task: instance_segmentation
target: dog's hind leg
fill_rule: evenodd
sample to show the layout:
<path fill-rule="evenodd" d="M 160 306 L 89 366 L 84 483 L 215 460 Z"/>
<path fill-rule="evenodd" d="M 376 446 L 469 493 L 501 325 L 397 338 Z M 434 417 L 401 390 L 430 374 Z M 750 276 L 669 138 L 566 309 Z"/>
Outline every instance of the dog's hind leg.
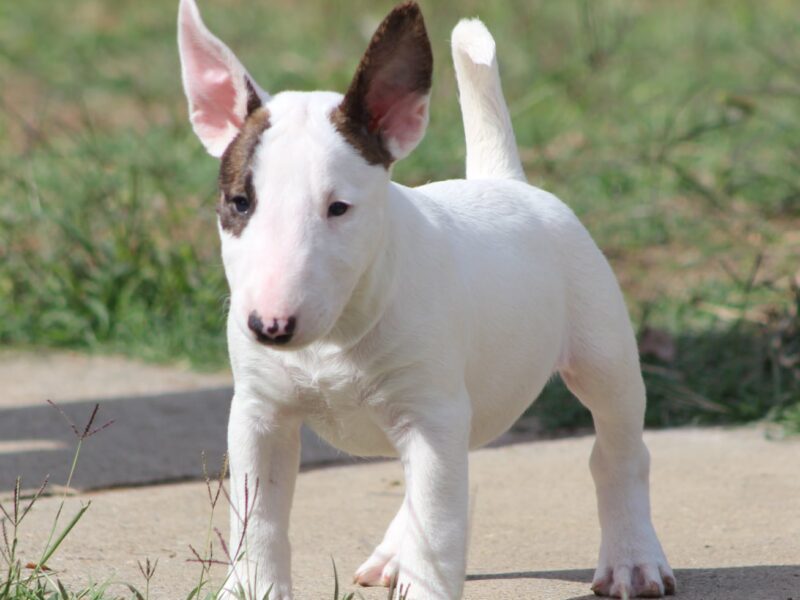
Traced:
<path fill-rule="evenodd" d="M 500 80 L 494 39 L 479 19 L 466 19 L 459 22 L 452 32 L 452 52 L 459 91 L 466 143 L 466 179 L 508 179 L 527 181 L 519 156 L 509 113 L 503 94 Z"/>
<path fill-rule="evenodd" d="M 407 525 L 406 502 L 404 498 L 403 503 L 388 528 L 381 543 L 377 546 L 371 555 L 356 571 L 353 582 L 363 586 L 382 586 L 389 587 L 397 575 L 398 567 L 397 557 Z"/>
<path fill-rule="evenodd" d="M 649 492 L 649 454 L 642 439 L 645 404 L 645 390 L 641 375 L 635 340 L 621 298 L 604 304 L 603 314 L 584 307 L 583 315 L 594 317 L 575 324 L 580 335 L 573 333 L 567 366 L 561 370 L 561 375 L 570 389 L 592 413 L 596 431 L 596 440 L 589 462 L 596 489 L 602 537 L 598 565 L 591 587 L 597 595 L 620 597 L 658 597 L 675 592 L 675 580 L 651 522 Z"/>

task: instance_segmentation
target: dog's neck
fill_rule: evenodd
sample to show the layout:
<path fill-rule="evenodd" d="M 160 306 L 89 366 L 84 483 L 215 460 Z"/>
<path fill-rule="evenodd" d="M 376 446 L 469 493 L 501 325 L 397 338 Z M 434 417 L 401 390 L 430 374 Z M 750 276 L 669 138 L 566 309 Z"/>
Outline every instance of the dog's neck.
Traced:
<path fill-rule="evenodd" d="M 402 199 L 397 197 L 402 195 L 393 182 L 389 181 L 386 196 L 382 201 L 387 203 L 379 243 L 372 260 L 358 281 L 348 302 L 332 330 L 326 337 L 326 341 L 345 349 L 354 347 L 377 325 L 394 295 L 397 284 L 397 236 L 395 232 L 397 225 L 393 208 Z"/>

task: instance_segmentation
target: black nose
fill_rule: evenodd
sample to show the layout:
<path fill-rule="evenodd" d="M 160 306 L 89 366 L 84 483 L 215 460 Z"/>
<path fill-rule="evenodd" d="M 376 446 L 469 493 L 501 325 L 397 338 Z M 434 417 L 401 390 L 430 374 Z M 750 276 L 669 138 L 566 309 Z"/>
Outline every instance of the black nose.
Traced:
<path fill-rule="evenodd" d="M 292 338 L 296 325 L 297 319 L 293 316 L 283 319 L 273 318 L 271 325 L 265 327 L 264 322 L 257 312 L 254 311 L 249 314 L 248 323 L 249 329 L 254 332 L 257 340 L 262 343 L 268 345 L 280 345 L 288 343 Z"/>

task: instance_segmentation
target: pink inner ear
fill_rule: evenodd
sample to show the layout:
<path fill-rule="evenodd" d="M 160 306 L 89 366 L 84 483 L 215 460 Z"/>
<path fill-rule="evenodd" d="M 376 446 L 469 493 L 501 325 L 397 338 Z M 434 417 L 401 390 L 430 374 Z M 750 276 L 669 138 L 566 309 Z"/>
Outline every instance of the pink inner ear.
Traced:
<path fill-rule="evenodd" d="M 183 81 L 190 108 L 190 118 L 196 133 L 211 154 L 220 157 L 242 126 L 246 115 L 246 72 L 230 50 L 205 28 L 193 0 L 181 0 L 179 16 L 179 42 L 183 73 Z"/>
<path fill-rule="evenodd" d="M 366 102 L 371 118 L 369 125 L 368 125 L 370 132 L 375 133 L 381 125 L 381 123 L 397 101 L 407 94 L 405 89 L 394 86 L 384 86 L 375 86 L 369 92 L 366 97 Z"/>
<path fill-rule="evenodd" d="M 208 43 L 197 39 L 192 35 L 186 57 L 190 99 L 193 112 L 192 118 L 196 126 L 210 129 L 227 130 L 229 122 L 238 128 L 243 124 L 236 112 L 237 91 L 232 77 L 231 68 L 217 53 L 218 49 L 210 47 Z"/>
<path fill-rule="evenodd" d="M 390 103 L 388 98 L 376 99 L 376 103 L 369 108 L 383 137 L 388 143 L 390 152 L 398 159 L 407 155 L 420 141 L 424 135 L 428 119 L 428 96 L 412 92 L 399 97 L 392 98 Z"/>

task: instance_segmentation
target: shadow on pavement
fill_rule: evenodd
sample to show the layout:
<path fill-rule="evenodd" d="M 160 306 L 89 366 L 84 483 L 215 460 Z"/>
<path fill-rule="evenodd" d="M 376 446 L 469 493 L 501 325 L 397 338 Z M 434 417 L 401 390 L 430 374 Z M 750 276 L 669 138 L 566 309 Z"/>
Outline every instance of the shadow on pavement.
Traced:
<path fill-rule="evenodd" d="M 678 584 L 678 593 L 676 598 L 682 600 L 800 600 L 800 565 L 757 565 L 750 566 L 715 568 L 698 568 L 676 569 L 675 573 Z M 473 581 L 516 579 L 540 579 L 585 582 L 588 589 L 594 573 L 594 569 L 575 569 L 577 570 L 535 571 L 477 574 L 467 574 L 467 582 Z M 567 600 L 589 600 L 597 597 L 593 594 L 571 597 Z"/>
<path fill-rule="evenodd" d="M 113 420 L 111 426 L 85 441 L 71 487 L 85 490 L 192 480 L 202 477 L 203 454 L 212 474 L 218 472 L 225 454 L 227 421 L 232 391 L 229 387 L 206 390 L 85 402 L 69 402 L 58 405 L 81 432 L 96 404 L 100 404 L 94 427 Z M 59 411 L 43 401 L 40 405 L 6 408 L 0 409 L 0 493 L 12 490 L 16 477 L 23 476 L 22 489 L 35 489 L 49 474 L 51 485 L 65 485 L 77 442 L 76 435 Z M 303 430 L 302 463 L 307 466 L 347 460 L 346 456 L 323 443 L 309 430 Z"/>
<path fill-rule="evenodd" d="M 59 403 L 59 407 L 81 432 L 96 403 L 101 405 L 94 426 L 113 420 L 113 425 L 85 441 L 71 487 L 83 491 L 200 479 L 203 475 L 203 454 L 211 474 L 218 473 L 227 447 L 226 432 L 232 388 L 224 387 L 186 392 L 115 398 L 104 400 Z M 49 474 L 51 486 L 65 486 L 77 441 L 76 436 L 62 415 L 43 399 L 40 404 L 0 408 L 0 494 L 12 491 L 17 475 L 22 476 L 22 490 L 34 490 Z M 330 446 L 305 426 L 302 432 L 301 464 L 304 470 L 328 465 L 364 462 Z M 489 445 L 494 447 L 543 439 L 541 432 L 518 425 Z"/>
<path fill-rule="evenodd" d="M 83 490 L 124 485 L 137 485 L 158 481 L 173 481 L 195 477 L 203 472 L 201 454 L 205 452 L 210 470 L 219 470 L 226 447 L 225 426 L 231 394 L 230 389 L 222 389 L 116 399 L 97 402 L 72 402 L 58 405 L 82 431 L 96 403 L 101 405 L 94 425 L 99 426 L 111 420 L 113 425 L 84 441 L 71 487 Z M 0 409 L 0 491 L 11 490 L 17 475 L 22 475 L 22 489 L 35 488 L 49 473 L 51 484 L 65 485 L 77 441 L 77 437 L 62 415 L 48 403 L 36 405 Z"/>

